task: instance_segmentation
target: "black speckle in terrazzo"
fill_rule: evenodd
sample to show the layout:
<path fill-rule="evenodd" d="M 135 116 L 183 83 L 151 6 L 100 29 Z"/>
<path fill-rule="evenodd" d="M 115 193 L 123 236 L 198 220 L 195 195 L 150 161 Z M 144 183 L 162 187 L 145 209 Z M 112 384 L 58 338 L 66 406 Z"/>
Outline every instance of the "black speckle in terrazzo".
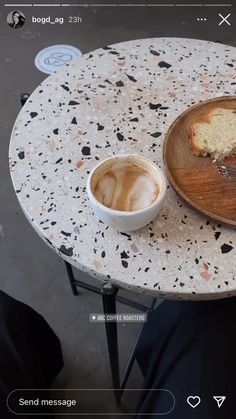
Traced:
<path fill-rule="evenodd" d="M 197 258 L 195 258 L 195 263 L 198 264 L 199 264 L 199 259 Z"/>
<path fill-rule="evenodd" d="M 79 102 L 72 100 L 69 102 L 70 107 L 71 106 L 79 105 Z"/>
<path fill-rule="evenodd" d="M 58 159 L 55 163 L 55 164 L 59 164 L 63 159 L 62 157 Z"/>
<path fill-rule="evenodd" d="M 118 132 L 117 135 L 117 137 L 119 141 L 123 141 L 124 139 L 124 135 L 122 135 L 122 134 Z"/>
<path fill-rule="evenodd" d="M 130 119 L 131 122 L 139 122 L 139 120 L 136 116 L 135 118 Z"/>
<path fill-rule="evenodd" d="M 57 128 L 53 130 L 53 133 L 56 135 L 58 135 L 59 131 L 59 129 Z"/>
<path fill-rule="evenodd" d="M 109 53 L 114 55 L 118 55 L 120 54 L 116 51 L 109 51 Z"/>
<path fill-rule="evenodd" d="M 117 81 L 119 82 L 116 82 L 116 86 L 119 87 L 123 87 L 124 85 L 125 84 L 121 81 Z"/>
<path fill-rule="evenodd" d="M 69 87 L 65 85 L 61 85 L 62 88 L 67 91 L 70 91 Z"/>
<path fill-rule="evenodd" d="M 102 251 L 101 256 L 103 258 L 105 258 L 106 255 L 105 251 Z"/>
<path fill-rule="evenodd" d="M 154 50 L 150 49 L 150 53 L 156 56 L 160 56 L 160 53 Z"/>
<path fill-rule="evenodd" d="M 128 241 L 132 241 L 131 236 L 130 234 L 124 232 L 120 232 L 120 234 L 127 237 L 128 239 Z"/>
<path fill-rule="evenodd" d="M 217 231 L 219 232 L 215 232 L 215 234 L 214 232 L 215 240 L 218 240 L 219 236 L 220 238 L 221 232 Z"/>
<path fill-rule="evenodd" d="M 127 74 L 126 75 L 129 79 L 130 80 L 134 82 L 138 82 L 137 81 L 134 77 Z"/>
<path fill-rule="evenodd" d="M 30 114 L 31 118 L 35 118 L 38 114 L 37 112 L 31 112 Z"/>
<path fill-rule="evenodd" d="M 90 147 L 86 146 L 85 145 L 82 149 L 82 154 L 87 156 L 91 154 L 90 151 Z"/>
<path fill-rule="evenodd" d="M 126 260 L 122 260 L 121 262 L 123 267 L 126 268 L 128 267 L 128 262 Z"/>
<path fill-rule="evenodd" d="M 66 232 L 62 230 L 61 233 L 62 234 L 67 237 L 70 237 L 72 233 Z"/>
<path fill-rule="evenodd" d="M 104 129 L 104 126 L 98 123 L 97 126 L 98 126 L 97 130 L 98 128 L 98 131 L 100 131 Z"/>
<path fill-rule="evenodd" d="M 120 254 L 121 258 L 125 259 L 129 258 L 129 255 L 124 251 L 123 250 Z"/>
<path fill-rule="evenodd" d="M 234 247 L 225 243 L 221 246 L 221 252 L 224 254 L 230 252 L 233 248 Z"/>
<path fill-rule="evenodd" d="M 159 102 L 158 104 L 149 103 L 149 105 L 150 109 L 155 110 L 161 107 L 162 106 Z"/>
<path fill-rule="evenodd" d="M 72 122 L 71 120 L 71 124 L 73 124 L 77 125 L 77 121 L 76 117 L 73 117 Z"/>
<path fill-rule="evenodd" d="M 59 249 L 60 252 L 70 257 L 73 255 L 73 248 L 71 247 L 67 248 L 63 245 L 61 245 L 61 247 Z"/>
<path fill-rule="evenodd" d="M 25 154 L 24 151 L 22 151 L 18 153 L 19 160 L 20 158 L 21 160 L 25 158 Z"/>
<path fill-rule="evenodd" d="M 164 61 L 162 61 L 158 63 L 158 66 L 162 68 L 166 68 L 167 69 L 171 67 L 171 64 L 168 63 Z"/>
<path fill-rule="evenodd" d="M 161 132 L 157 132 L 150 134 L 152 137 L 157 138 L 161 136 Z"/>

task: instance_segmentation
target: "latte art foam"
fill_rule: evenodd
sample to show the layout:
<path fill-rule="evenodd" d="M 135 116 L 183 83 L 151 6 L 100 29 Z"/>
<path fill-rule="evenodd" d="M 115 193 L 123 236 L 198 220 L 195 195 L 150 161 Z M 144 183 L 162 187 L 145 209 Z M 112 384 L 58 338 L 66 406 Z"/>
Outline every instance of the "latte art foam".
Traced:
<path fill-rule="evenodd" d="M 122 211 L 135 211 L 140 210 L 149 206 L 155 201 L 159 193 L 159 188 L 157 182 L 151 174 L 142 167 L 131 163 L 116 163 L 107 171 L 103 174 L 97 182 L 94 192 L 96 199 L 109 208 Z"/>

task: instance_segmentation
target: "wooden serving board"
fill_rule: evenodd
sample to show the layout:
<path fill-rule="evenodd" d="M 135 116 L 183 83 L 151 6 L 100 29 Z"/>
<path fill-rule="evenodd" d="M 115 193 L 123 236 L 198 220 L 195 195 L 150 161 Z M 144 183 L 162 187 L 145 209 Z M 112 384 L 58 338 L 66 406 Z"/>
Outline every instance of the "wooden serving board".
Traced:
<path fill-rule="evenodd" d="M 221 97 L 202 102 L 188 109 L 177 118 L 170 127 L 165 138 L 163 153 L 167 176 L 171 184 L 176 191 L 185 201 L 205 215 L 219 221 L 232 225 L 236 225 L 236 176 L 235 179 L 220 174 L 216 165 L 210 157 L 199 157 L 193 155 L 190 142 L 190 129 L 191 125 L 199 121 L 215 107 L 222 107 L 236 110 L 236 97 L 229 96 L 227 97 Z M 225 158 L 220 164 L 236 165 L 236 156 Z"/>

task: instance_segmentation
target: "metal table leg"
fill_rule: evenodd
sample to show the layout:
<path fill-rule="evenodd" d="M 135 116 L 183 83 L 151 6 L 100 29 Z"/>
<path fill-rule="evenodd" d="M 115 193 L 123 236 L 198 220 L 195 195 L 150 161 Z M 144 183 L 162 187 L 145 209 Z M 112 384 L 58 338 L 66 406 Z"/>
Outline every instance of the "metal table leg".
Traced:
<path fill-rule="evenodd" d="M 136 339 L 129 356 L 128 362 L 127 362 L 125 370 L 122 377 L 121 378 L 120 389 L 121 387 L 121 395 L 122 395 L 124 390 L 134 363 L 137 355 L 136 351 L 142 332 L 145 325 L 145 323 L 143 323 L 143 324 L 140 328 L 138 333 Z M 154 297 L 150 305 L 146 312 L 147 317 L 147 321 L 150 314 L 153 310 L 155 306 L 156 300 Z"/>
<path fill-rule="evenodd" d="M 121 400 L 120 378 L 119 367 L 118 344 L 117 331 L 117 325 L 116 321 L 112 322 L 106 322 L 105 322 L 109 356 L 109 357 L 112 376 L 114 393 L 116 403 L 119 407 Z M 110 314 L 116 314 L 116 294 L 119 288 L 114 287 L 111 283 L 105 282 L 102 286 L 101 293 L 102 291 L 103 306 L 105 315 Z"/>
<path fill-rule="evenodd" d="M 22 93 L 20 96 L 20 101 L 22 106 L 24 106 L 24 105 L 28 99 L 30 95 L 29 93 Z"/>
<path fill-rule="evenodd" d="M 78 295 L 78 291 L 76 286 L 75 284 L 75 280 L 72 268 L 72 265 L 66 261 L 65 260 L 65 264 L 67 272 L 70 282 L 73 294 L 74 295 Z"/>

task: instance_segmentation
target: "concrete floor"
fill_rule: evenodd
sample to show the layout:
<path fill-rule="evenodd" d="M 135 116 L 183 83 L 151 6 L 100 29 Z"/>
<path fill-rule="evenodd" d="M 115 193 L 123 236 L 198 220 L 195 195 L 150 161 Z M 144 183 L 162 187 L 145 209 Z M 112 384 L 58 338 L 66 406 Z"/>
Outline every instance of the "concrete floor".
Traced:
<path fill-rule="evenodd" d="M 102 312 L 101 298 L 87 291 L 81 291 L 80 297 L 74 297 L 71 292 L 63 261 L 46 246 L 37 236 L 24 217 L 16 199 L 11 183 L 8 168 L 8 147 L 11 130 L 15 119 L 20 109 L 19 96 L 22 92 L 32 92 L 35 88 L 46 76 L 34 67 L 34 57 L 41 49 L 54 44 L 69 44 L 77 47 L 84 53 L 109 44 L 134 39 L 150 37 L 168 36 L 187 37 L 214 40 L 236 46 L 236 35 L 232 33 L 235 22 L 235 9 L 209 7 L 204 9 L 187 7 L 171 8 L 136 7 L 116 8 L 107 7 L 71 8 L 34 8 L 21 7 L 27 18 L 25 26 L 19 30 L 13 30 L 5 23 L 9 8 L 0 6 L 0 32 L 1 54 L 0 60 L 1 90 L 1 134 L 0 177 L 1 181 L 0 196 L 1 207 L 0 216 L 0 241 L 1 269 L 0 288 L 16 298 L 29 304 L 43 315 L 61 339 L 65 362 L 65 366 L 55 383 L 55 387 L 66 388 L 111 388 L 111 378 L 109 369 L 104 324 L 89 324 L 89 312 Z M 131 346 L 135 338 L 139 325 L 131 323 L 119 326 L 119 346 L 122 369 L 125 363 Z M 30 22 L 32 14 L 36 16 L 68 17 L 70 15 L 81 16 L 83 20 L 82 24 L 74 25 L 67 24 L 54 26 L 34 24 Z M 142 377 L 136 366 L 129 382 L 129 388 L 138 388 L 142 386 Z M 218 26 L 219 20 L 218 13 L 228 14 L 231 10 L 231 26 Z M 115 409 L 113 398 L 107 395 L 102 401 L 111 411 Z M 94 394 L 92 402 L 88 395 L 86 402 L 99 407 L 101 400 Z M 202 17 L 202 9 L 208 19 L 207 24 L 197 22 L 196 17 Z M 118 312 L 134 312 L 129 308 L 118 304 Z M 80 277 L 86 279 L 86 275 L 79 273 Z M 139 300 L 141 296 L 132 296 Z"/>

